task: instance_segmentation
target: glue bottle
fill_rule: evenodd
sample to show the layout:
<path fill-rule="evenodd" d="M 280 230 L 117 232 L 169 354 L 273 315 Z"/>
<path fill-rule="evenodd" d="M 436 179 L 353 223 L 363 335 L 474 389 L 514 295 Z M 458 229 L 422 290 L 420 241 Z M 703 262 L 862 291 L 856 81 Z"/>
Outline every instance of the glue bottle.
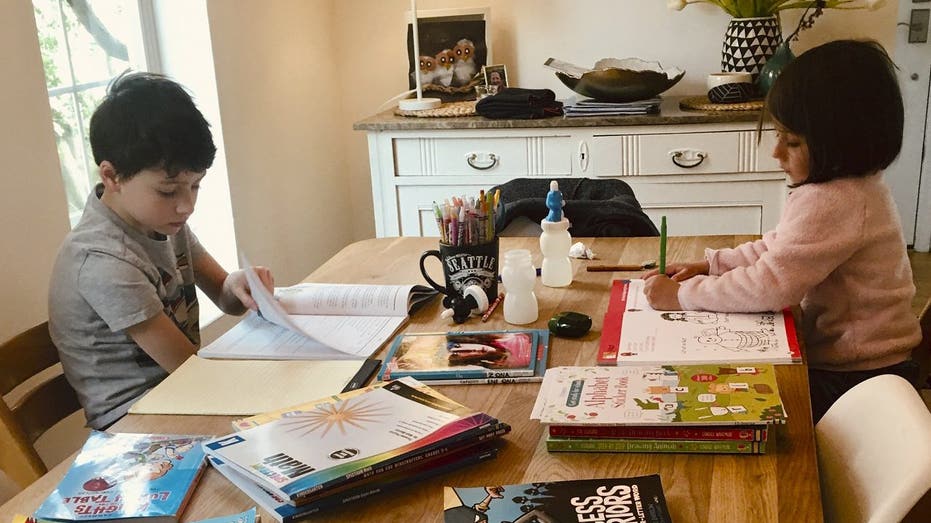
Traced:
<path fill-rule="evenodd" d="M 550 212 L 541 222 L 542 232 L 540 238 L 540 247 L 543 257 L 541 272 L 542 284 L 551 287 L 564 287 L 571 284 L 573 277 L 573 271 L 569 256 L 569 252 L 571 245 L 571 237 L 568 231 L 571 223 L 563 216 L 562 209 L 564 202 L 556 180 L 552 180 L 550 186 L 550 190 L 546 198 L 546 204 Z"/>
<path fill-rule="evenodd" d="M 530 251 L 525 249 L 506 250 L 503 259 L 503 267 L 501 272 L 502 282 L 506 289 L 503 307 L 504 318 L 507 323 L 518 325 L 528 324 L 538 320 L 538 302 L 533 290 L 536 282 L 536 270 L 532 263 Z"/>

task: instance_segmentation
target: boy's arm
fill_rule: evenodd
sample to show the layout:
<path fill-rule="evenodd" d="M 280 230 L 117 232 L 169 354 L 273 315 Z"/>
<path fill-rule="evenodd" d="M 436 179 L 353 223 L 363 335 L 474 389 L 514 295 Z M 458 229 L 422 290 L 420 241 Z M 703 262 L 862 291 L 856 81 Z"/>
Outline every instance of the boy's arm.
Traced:
<path fill-rule="evenodd" d="M 208 252 L 204 251 L 194 257 L 193 267 L 197 286 L 226 314 L 241 315 L 248 309 L 257 310 L 257 305 L 250 294 L 244 271 L 238 270 L 228 274 Z M 274 292 L 274 283 L 273 278 L 269 270 L 263 267 L 254 267 L 260 279 L 270 291 Z"/>
<path fill-rule="evenodd" d="M 127 334 L 160 366 L 168 372 L 172 372 L 196 352 L 197 348 L 165 313 L 162 312 L 153 317 L 126 329 Z"/>

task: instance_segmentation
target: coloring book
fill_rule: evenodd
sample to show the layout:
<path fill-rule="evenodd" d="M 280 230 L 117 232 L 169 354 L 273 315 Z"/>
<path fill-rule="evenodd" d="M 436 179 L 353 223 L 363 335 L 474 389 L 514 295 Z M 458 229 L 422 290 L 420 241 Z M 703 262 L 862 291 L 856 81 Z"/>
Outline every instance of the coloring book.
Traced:
<path fill-rule="evenodd" d="M 65 521 L 93 521 L 144 518 L 148 521 L 177 521 L 206 465 L 204 451 L 200 443 L 210 438 L 205 436 L 146 434 L 115 434 L 93 431 L 61 481 L 35 513 L 36 518 Z"/>
<path fill-rule="evenodd" d="M 786 363 L 801 362 L 801 355 L 791 311 L 752 313 L 723 313 L 703 311 L 658 311 L 650 307 L 643 292 L 644 280 L 617 280 L 613 282 L 608 309 L 605 316 L 597 362 L 601 365 L 613 365 L 738 363 Z"/>

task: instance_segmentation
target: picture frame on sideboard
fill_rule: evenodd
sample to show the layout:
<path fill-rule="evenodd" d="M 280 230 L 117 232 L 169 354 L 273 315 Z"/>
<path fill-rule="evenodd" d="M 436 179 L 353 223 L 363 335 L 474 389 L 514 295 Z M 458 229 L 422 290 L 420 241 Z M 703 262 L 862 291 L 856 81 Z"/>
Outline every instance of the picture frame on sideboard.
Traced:
<path fill-rule="evenodd" d="M 453 9 L 418 10 L 418 28 L 420 56 L 414 58 L 413 33 L 411 12 L 406 10 L 408 70 L 408 82 L 411 89 L 415 89 L 416 81 L 415 72 L 420 75 L 422 90 L 426 96 L 437 97 L 446 102 L 473 99 L 475 95 L 474 86 L 482 83 L 480 74 L 483 67 L 491 61 L 491 46 L 488 36 L 490 7 Z"/>

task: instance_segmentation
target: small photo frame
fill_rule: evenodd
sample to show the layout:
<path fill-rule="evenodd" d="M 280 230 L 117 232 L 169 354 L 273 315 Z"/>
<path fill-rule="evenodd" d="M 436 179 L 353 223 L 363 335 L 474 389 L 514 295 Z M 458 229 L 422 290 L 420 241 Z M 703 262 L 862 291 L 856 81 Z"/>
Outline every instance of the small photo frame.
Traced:
<path fill-rule="evenodd" d="M 420 76 L 422 89 L 426 96 L 438 97 L 445 102 L 475 99 L 474 86 L 479 84 L 482 68 L 492 59 L 488 31 L 489 8 L 463 8 L 459 9 L 418 10 L 419 57 L 414 57 L 413 35 L 410 10 L 407 14 L 407 51 L 409 62 L 408 76 L 410 89 L 415 88 L 416 81 L 415 74 Z"/>
<path fill-rule="evenodd" d="M 508 87 L 508 81 L 507 77 L 506 66 L 502 64 L 498 64 L 494 65 L 487 65 L 482 68 L 483 75 L 486 86 L 496 86 L 498 91 Z"/>

